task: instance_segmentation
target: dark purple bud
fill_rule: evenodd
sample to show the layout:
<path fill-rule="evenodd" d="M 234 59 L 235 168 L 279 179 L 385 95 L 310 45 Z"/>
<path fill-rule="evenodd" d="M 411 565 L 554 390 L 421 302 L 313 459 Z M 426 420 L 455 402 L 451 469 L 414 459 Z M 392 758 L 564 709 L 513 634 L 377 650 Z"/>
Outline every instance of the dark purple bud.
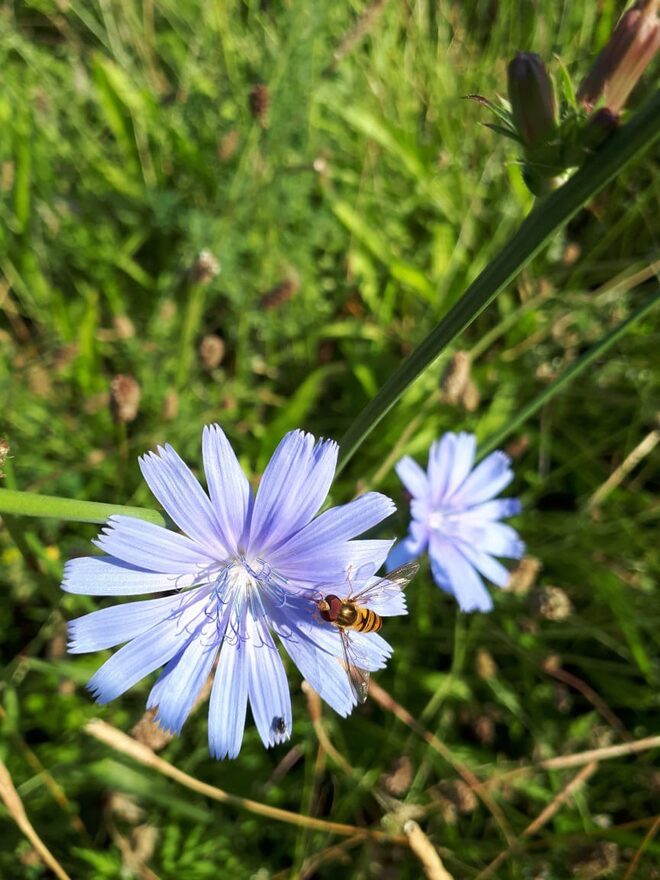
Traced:
<path fill-rule="evenodd" d="M 556 132 L 557 122 L 557 110 L 552 84 L 542 60 L 536 53 L 519 52 L 510 63 L 508 69 L 508 90 L 513 119 L 517 130 L 525 146 L 532 147 L 548 141 Z"/>

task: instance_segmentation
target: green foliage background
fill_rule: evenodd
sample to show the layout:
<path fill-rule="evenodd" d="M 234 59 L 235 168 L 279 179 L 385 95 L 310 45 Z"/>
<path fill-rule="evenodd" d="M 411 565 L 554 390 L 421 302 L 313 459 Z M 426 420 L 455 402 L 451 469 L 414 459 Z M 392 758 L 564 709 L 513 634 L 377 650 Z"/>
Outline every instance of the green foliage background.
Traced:
<path fill-rule="evenodd" d="M 7 487 L 117 503 L 151 505 L 137 467 L 136 456 L 165 439 L 197 467 L 202 424 L 219 421 L 248 469 L 257 477 L 283 432 L 297 426 L 338 439 L 383 381 L 487 264 L 532 205 L 510 147 L 482 125 L 483 111 L 461 96 L 503 92 L 506 63 L 516 49 L 537 50 L 559 74 L 555 53 L 577 81 L 622 12 L 620 3 L 435 2 L 194 2 L 190 0 L 32 0 L 0 9 L 0 426 L 12 445 L 4 480 Z M 526 508 L 516 525 L 543 566 L 538 585 L 564 589 L 574 609 L 566 620 L 546 619 L 531 597 L 500 591 L 492 615 L 463 617 L 423 570 L 409 591 L 410 617 L 386 622 L 394 660 L 377 681 L 483 778 L 517 763 L 649 735 L 658 729 L 658 552 L 657 457 L 648 454 L 592 511 L 588 500 L 632 450 L 657 428 L 659 327 L 654 314 L 638 324 L 595 366 L 548 403 L 514 438 L 518 493 Z M 127 731 L 142 715 L 148 682 L 100 711 L 82 687 L 102 658 L 63 655 L 64 620 L 96 607 L 87 597 L 61 596 L 57 587 L 64 559 L 89 552 L 93 526 L 7 519 L 0 534 L 2 669 L 1 751 L 36 829 L 72 877 L 249 878 L 420 877 L 420 864 L 405 847 L 362 844 L 317 866 L 309 860 L 336 842 L 327 836 L 241 814 L 192 795 L 86 737 L 83 723 L 97 715 Z M 657 288 L 659 194 L 657 156 L 646 155 L 597 198 L 455 346 L 471 353 L 480 402 L 474 411 L 440 400 L 438 385 L 447 357 L 426 373 L 365 443 L 333 488 L 332 502 L 344 502 L 366 487 L 387 491 L 400 505 L 389 533 L 404 534 L 407 504 L 391 466 L 404 451 L 423 461 L 430 441 L 446 430 L 472 430 L 483 441 Z M 320 754 L 296 670 L 291 671 L 295 725 L 291 743 L 266 753 L 250 724 L 239 760 L 215 764 L 207 754 L 205 710 L 201 709 L 162 754 L 184 771 L 232 792 L 307 814 L 398 831 L 402 817 L 416 816 L 456 878 L 472 878 L 507 845 L 489 811 L 481 804 L 457 811 L 454 769 L 373 700 L 344 722 L 325 710 L 326 732 L 353 772 Z M 602 876 L 587 871 L 629 866 L 653 822 L 660 776 L 650 753 L 603 763 L 584 788 L 497 871 L 504 878 Z M 575 771 L 529 775 L 492 793 L 516 836 L 554 798 Z M 0 876 L 22 880 L 45 874 L 4 807 L 0 807 Z M 109 382 L 118 372 L 135 376 L 143 389 L 139 416 L 127 426 L 114 425 L 108 405 Z M 399 798 L 382 799 L 383 777 L 403 755 L 412 761 L 412 786 Z M 157 844 L 142 862 L 126 860 L 136 822 L 158 830 Z M 197 351 L 207 333 L 222 335 L 227 350 L 220 366 L 206 370 Z M 219 260 L 220 273 L 207 283 L 194 283 L 192 268 L 204 248 Z M 249 94 L 255 83 L 267 83 L 270 107 L 262 124 L 250 113 Z M 132 823 L 111 812 L 120 792 L 145 811 Z M 636 877 L 653 877 L 660 844 L 648 842 Z M 559 682 L 546 670 L 552 658 L 590 690 Z M 288 280 L 291 297 L 269 309 L 264 296 Z M 498 671 L 485 678 L 478 651 L 489 651 Z M 282 776 L 275 770 L 293 747 L 297 758 Z"/>

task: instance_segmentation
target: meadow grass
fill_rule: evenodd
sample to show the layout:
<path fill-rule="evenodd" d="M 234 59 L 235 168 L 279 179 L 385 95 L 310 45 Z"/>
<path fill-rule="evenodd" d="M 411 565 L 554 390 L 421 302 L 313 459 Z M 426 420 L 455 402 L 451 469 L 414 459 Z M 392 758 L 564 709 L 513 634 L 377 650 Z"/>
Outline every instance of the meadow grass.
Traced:
<path fill-rule="evenodd" d="M 620 14 L 620 3 L 519 2 L 228 3 L 35 0 L 0 9 L 0 401 L 0 430 L 12 447 L 3 471 L 5 487 L 110 503 L 153 506 L 136 464 L 137 455 L 167 440 L 198 470 L 202 424 L 222 424 L 248 471 L 258 477 L 282 433 L 297 426 L 338 440 L 391 373 L 495 256 L 533 205 L 511 146 L 482 125 L 485 111 L 462 96 L 503 94 L 508 60 L 517 49 L 534 50 L 578 81 Z M 541 567 L 533 587 L 497 593 L 493 614 L 465 616 L 433 585 L 426 565 L 409 590 L 409 617 L 387 620 L 385 634 L 396 650 L 375 697 L 346 721 L 316 706 L 293 669 L 294 731 L 289 743 L 266 753 L 250 724 L 239 759 L 217 764 L 208 755 L 203 707 L 160 755 L 184 773 L 227 792 L 299 814 L 402 836 L 405 820 L 417 820 L 454 878 L 474 878 L 510 847 L 493 875 L 501 878 L 659 877 L 660 837 L 654 838 L 660 777 L 653 751 L 603 760 L 581 776 L 565 801 L 556 798 L 582 769 L 539 769 L 489 786 L 486 803 L 465 783 L 465 768 L 482 780 L 548 758 L 639 740 L 659 730 L 658 609 L 653 587 L 660 567 L 657 533 L 658 322 L 650 311 L 507 436 L 525 512 L 515 523 Z M 418 878 L 422 863 L 406 844 L 332 834 L 247 813 L 190 791 L 85 732 L 94 716 L 128 732 L 143 715 L 148 682 L 101 710 L 82 687 L 101 658 L 66 658 L 64 621 L 95 607 L 89 598 L 59 594 L 62 562 L 89 552 L 95 526 L 7 516 L 0 534 L 2 655 L 0 751 L 37 832 L 71 877 L 210 878 Z M 389 533 L 405 533 L 408 506 L 392 466 L 404 452 L 424 461 L 430 442 L 446 430 L 474 430 L 482 446 L 658 290 L 658 154 L 646 154 L 597 196 L 412 387 L 359 449 L 331 490 L 334 504 L 372 487 L 391 494 L 400 506 Z M 0 806 L 0 876 L 22 880 L 45 872 L 7 810 Z M 109 408 L 109 383 L 116 374 L 133 375 L 141 385 L 140 414 L 129 424 L 115 424 Z M 470 352 L 474 387 L 469 406 L 449 401 L 439 382 L 452 352 Z M 199 357 L 199 341 L 209 333 L 223 337 L 225 358 L 210 368 Z M 220 272 L 205 279 L 198 258 L 205 249 L 217 259 Z M 260 82 L 268 88 L 256 118 L 249 93 Z M 632 101 L 634 108 L 652 86 L 648 75 Z M 552 803 L 552 816 L 525 830 Z"/>

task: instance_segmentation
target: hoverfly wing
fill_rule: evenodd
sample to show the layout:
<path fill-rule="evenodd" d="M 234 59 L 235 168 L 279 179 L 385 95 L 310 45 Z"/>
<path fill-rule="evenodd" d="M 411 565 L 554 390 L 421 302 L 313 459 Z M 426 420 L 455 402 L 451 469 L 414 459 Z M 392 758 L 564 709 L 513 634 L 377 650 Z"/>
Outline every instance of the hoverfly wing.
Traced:
<path fill-rule="evenodd" d="M 369 672 L 358 665 L 354 647 L 351 642 L 349 634 L 344 629 L 339 629 L 344 659 L 344 664 L 348 677 L 350 688 L 358 704 L 364 703 L 368 697 Z"/>
<path fill-rule="evenodd" d="M 351 597 L 352 601 L 368 606 L 370 600 L 381 599 L 387 599 L 397 595 L 403 591 L 419 569 L 419 564 L 415 562 L 407 562 L 368 586 L 356 595 Z"/>

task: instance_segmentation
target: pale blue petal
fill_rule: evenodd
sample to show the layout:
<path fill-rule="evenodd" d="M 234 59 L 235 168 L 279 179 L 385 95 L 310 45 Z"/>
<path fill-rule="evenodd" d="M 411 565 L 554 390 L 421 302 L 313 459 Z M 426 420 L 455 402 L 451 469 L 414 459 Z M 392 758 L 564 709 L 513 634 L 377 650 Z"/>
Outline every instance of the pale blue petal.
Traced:
<path fill-rule="evenodd" d="M 329 509 L 316 518 L 298 533 L 292 537 L 275 553 L 269 555 L 269 560 L 278 571 L 285 559 L 309 558 L 327 548 L 360 535 L 380 522 L 395 511 L 395 505 L 389 498 L 379 493 L 369 492 L 346 504 Z"/>
<path fill-rule="evenodd" d="M 522 504 L 517 498 L 503 498 L 489 501 L 471 507 L 461 512 L 461 516 L 467 522 L 471 522 L 475 523 L 480 520 L 492 521 L 517 515 L 522 511 Z"/>
<path fill-rule="evenodd" d="M 68 649 L 70 653 L 82 653 L 110 648 L 131 640 L 165 619 L 182 605 L 182 595 L 176 595 L 163 598 L 126 603 L 92 612 L 69 622 L 68 626 L 69 642 Z"/>
<path fill-rule="evenodd" d="M 440 440 L 432 443 L 429 451 L 428 472 L 428 477 L 431 490 L 431 500 L 434 505 L 440 504 L 445 497 L 453 466 L 456 443 L 456 434 L 446 432 Z"/>
<path fill-rule="evenodd" d="M 473 506 L 489 500 L 493 498 L 513 480 L 513 472 L 510 466 L 510 457 L 503 452 L 497 451 L 492 453 L 483 460 L 466 479 L 451 498 L 452 506 Z"/>
<path fill-rule="evenodd" d="M 368 607 L 382 617 L 405 615 L 408 613 L 405 595 L 402 591 L 373 598 L 368 601 Z"/>
<path fill-rule="evenodd" d="M 106 596 L 135 595 L 162 592 L 190 587 L 194 580 L 194 574 L 170 574 L 148 571 L 110 557 L 83 557 L 70 560 L 65 565 L 62 586 L 62 590 L 76 594 Z"/>
<path fill-rule="evenodd" d="M 194 637 L 195 629 L 203 618 L 203 611 L 208 595 L 208 590 L 201 588 L 176 597 L 181 601 L 176 614 L 172 613 L 167 619 L 154 626 L 122 647 L 106 661 L 88 682 L 88 687 L 100 703 L 106 703 L 123 693 L 151 672 L 165 664 L 176 654 Z"/>
<path fill-rule="evenodd" d="M 478 546 L 461 541 L 457 543 L 458 548 L 465 558 L 486 578 L 499 587 L 504 587 L 508 583 L 510 576 L 509 570 L 492 556 L 486 553 Z"/>
<path fill-rule="evenodd" d="M 144 633 L 127 644 L 110 657 L 91 678 L 87 686 L 99 703 L 104 704 L 116 698 L 153 671 L 168 662 L 181 648 L 190 637 L 181 633 L 175 622 L 167 620 Z"/>
<path fill-rule="evenodd" d="M 333 441 L 320 441 L 316 444 L 314 437 L 301 431 L 295 431 L 287 434 L 277 447 L 262 477 L 254 504 L 250 533 L 250 550 L 263 555 L 269 550 L 273 550 L 308 523 L 321 506 L 326 498 L 335 472 L 338 447 Z"/>
<path fill-rule="evenodd" d="M 430 542 L 430 554 L 432 574 L 438 586 L 455 596 L 462 611 L 491 611 L 493 606 L 492 600 L 480 577 L 474 568 L 451 542 L 433 535 Z"/>
<path fill-rule="evenodd" d="M 476 437 L 472 434 L 460 433 L 455 436 L 452 465 L 445 484 L 443 496 L 445 501 L 453 499 L 453 495 L 468 477 L 474 464 L 476 448 Z"/>
<path fill-rule="evenodd" d="M 388 556 L 386 564 L 387 571 L 391 571 L 396 568 L 418 557 L 424 549 L 424 545 L 420 545 L 409 536 L 402 540 L 393 548 Z"/>
<path fill-rule="evenodd" d="M 156 721 L 164 730 L 175 734 L 179 733 L 211 671 L 218 652 L 219 643 L 208 624 L 188 645 L 180 656 L 174 658 L 174 664 L 165 670 L 157 692 L 158 702 L 153 702 L 150 694 L 149 707 L 158 706 Z"/>
<path fill-rule="evenodd" d="M 179 574 L 194 572 L 215 562 L 214 558 L 203 551 L 200 546 L 188 538 L 158 525 L 123 515 L 114 515 L 109 518 L 108 523 L 94 543 L 108 554 L 137 567 L 157 572 Z"/>
<path fill-rule="evenodd" d="M 208 487 L 216 517 L 226 545 L 236 551 L 247 538 L 253 501 L 252 491 L 249 483 L 222 429 L 217 425 L 204 427 L 203 438 L 203 458 Z"/>
<path fill-rule="evenodd" d="M 347 673 L 339 663 L 339 653 L 334 657 L 319 649 L 317 645 L 299 632 L 281 639 L 285 649 L 303 676 L 324 701 L 342 717 L 348 716 L 357 703 L 351 689 Z M 342 651 L 336 634 L 338 652 Z"/>
<path fill-rule="evenodd" d="M 477 525 L 466 522 L 461 522 L 457 530 L 460 539 L 477 547 L 483 552 L 497 556 L 519 559 L 524 555 L 525 545 L 515 530 L 510 526 L 504 523 L 491 521 Z"/>
<path fill-rule="evenodd" d="M 245 608 L 231 617 L 235 618 L 227 629 L 222 646 L 210 699 L 208 730 L 210 753 L 217 758 L 235 758 L 240 750 L 244 733 L 248 693 L 248 656 L 250 648 L 245 639 Z"/>
<path fill-rule="evenodd" d="M 425 472 L 410 456 L 404 456 L 395 466 L 396 473 L 407 490 L 413 497 L 426 497 L 429 493 L 429 482 Z"/>
<path fill-rule="evenodd" d="M 227 555 L 228 547 L 223 541 L 211 503 L 207 495 L 190 469 L 170 445 L 166 443 L 165 447 L 158 447 L 158 454 L 151 452 L 139 459 L 140 467 L 144 478 L 153 494 L 179 528 L 209 552 L 221 559 Z"/>
<path fill-rule="evenodd" d="M 392 540 L 373 540 L 357 540 L 317 547 L 304 553 L 290 553 L 287 545 L 276 553 L 269 555 L 269 562 L 275 571 L 295 586 L 304 585 L 308 587 L 315 585 L 344 583 L 346 579 L 349 566 L 356 571 L 367 565 L 375 572 L 384 562 L 393 544 Z"/>
<path fill-rule="evenodd" d="M 249 615 L 247 620 L 248 676 L 248 692 L 252 714 L 261 739 L 267 748 L 285 741 L 290 737 L 292 726 L 292 711 L 288 682 L 282 661 L 264 620 Z M 284 733 L 280 729 L 280 724 L 284 727 Z"/>
<path fill-rule="evenodd" d="M 391 645 L 381 636 L 377 633 L 362 633 L 351 631 L 349 637 L 354 653 L 355 665 L 368 671 L 376 671 L 385 667 L 393 652 Z"/>

